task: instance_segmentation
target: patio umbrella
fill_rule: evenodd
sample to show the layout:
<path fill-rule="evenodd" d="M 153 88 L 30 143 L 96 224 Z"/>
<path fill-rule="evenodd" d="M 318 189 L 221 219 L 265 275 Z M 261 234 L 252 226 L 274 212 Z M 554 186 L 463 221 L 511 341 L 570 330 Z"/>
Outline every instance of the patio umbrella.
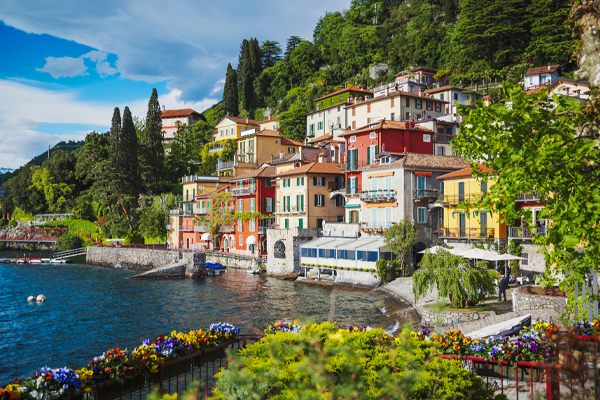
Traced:
<path fill-rule="evenodd" d="M 426 249 L 422 251 L 418 252 L 418 254 L 426 254 L 424 253 L 429 252 L 432 254 L 437 254 L 438 251 L 443 250 L 444 250 L 450 253 L 451 254 L 455 254 L 457 253 L 456 249 L 452 249 L 446 248 L 439 246 L 433 246 L 433 247 Z"/>
<path fill-rule="evenodd" d="M 502 261 L 519 260 L 523 260 L 526 258 L 511 255 L 509 254 L 499 254 L 498 258 L 497 259 L 498 261 Z"/>

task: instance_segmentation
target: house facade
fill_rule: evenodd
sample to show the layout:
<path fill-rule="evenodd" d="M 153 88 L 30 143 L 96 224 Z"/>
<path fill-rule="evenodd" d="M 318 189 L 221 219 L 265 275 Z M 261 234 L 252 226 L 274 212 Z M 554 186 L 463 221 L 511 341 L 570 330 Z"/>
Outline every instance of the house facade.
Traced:
<path fill-rule="evenodd" d="M 524 74 L 524 90 L 528 90 L 535 89 L 541 86 L 549 86 L 553 84 L 560 76 L 560 65 L 549 65 L 546 66 L 531 68 Z"/>
<path fill-rule="evenodd" d="M 415 124 L 434 132 L 434 154 L 439 155 L 453 155 L 452 141 L 458 132 L 458 123 L 446 121 L 441 118 L 428 118 L 430 119 L 415 122 Z"/>
<path fill-rule="evenodd" d="M 260 130 L 260 122 L 258 121 L 247 118 L 241 118 L 230 116 L 226 116 L 216 125 L 217 131 L 213 137 L 213 141 L 217 141 L 229 139 L 238 139 L 241 137 L 242 133 L 253 129 Z"/>
<path fill-rule="evenodd" d="M 205 117 L 201 114 L 191 109 L 183 109 L 167 110 L 163 109 L 161 116 L 163 136 L 163 143 L 170 143 L 173 141 L 174 135 L 177 129 L 177 124 L 186 125 L 193 125 L 199 121 L 206 121 Z"/>
<path fill-rule="evenodd" d="M 447 101 L 452 105 L 458 104 L 463 105 L 475 104 L 478 98 L 476 94 L 468 92 L 463 88 L 448 85 L 431 89 L 425 91 L 425 94 L 429 95 L 436 99 Z"/>

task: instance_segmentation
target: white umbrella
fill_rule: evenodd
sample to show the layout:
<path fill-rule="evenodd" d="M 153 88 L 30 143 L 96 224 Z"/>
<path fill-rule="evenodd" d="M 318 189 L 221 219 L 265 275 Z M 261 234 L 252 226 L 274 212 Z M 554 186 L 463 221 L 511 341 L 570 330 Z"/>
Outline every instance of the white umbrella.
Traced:
<path fill-rule="evenodd" d="M 520 260 L 524 260 L 526 258 L 511 255 L 509 254 L 500 254 L 497 260 L 500 261 Z"/>
<path fill-rule="evenodd" d="M 458 255 L 462 256 L 460 257 L 489 261 L 498 261 L 500 254 L 494 251 L 479 249 L 471 249 Z"/>
<path fill-rule="evenodd" d="M 422 251 L 418 252 L 418 254 L 424 254 L 428 252 L 432 254 L 436 254 L 439 252 L 437 251 L 443 250 L 448 252 L 451 254 L 456 254 L 456 250 L 455 249 L 451 249 L 440 246 L 433 246 L 433 247 L 426 249 Z"/>

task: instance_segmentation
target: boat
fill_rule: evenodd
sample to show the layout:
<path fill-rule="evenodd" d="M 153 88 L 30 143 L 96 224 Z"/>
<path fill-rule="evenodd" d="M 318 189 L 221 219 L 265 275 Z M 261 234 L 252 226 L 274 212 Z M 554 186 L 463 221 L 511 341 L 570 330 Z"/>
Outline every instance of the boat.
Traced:
<path fill-rule="evenodd" d="M 206 276 L 217 276 L 219 275 L 221 271 L 225 271 L 226 267 L 219 264 L 212 263 L 210 262 L 206 262 L 205 265 L 207 268 Z"/>
<path fill-rule="evenodd" d="M 16 260 L 17 264 L 22 264 L 26 263 L 26 259 L 22 258 L 18 259 L 17 262 Z"/>
<path fill-rule="evenodd" d="M 41 259 L 39 258 L 32 258 L 28 259 L 30 264 L 41 264 Z"/>
<path fill-rule="evenodd" d="M 247 268 L 246 273 L 251 274 L 259 274 L 260 272 L 261 271 L 257 269 L 255 270 L 251 268 L 253 267 L 248 267 L 248 270 Z"/>
<path fill-rule="evenodd" d="M 465 335 L 473 339 L 488 338 L 492 336 L 499 338 L 504 338 L 518 334 L 525 326 L 530 326 L 531 324 L 532 314 L 528 314 L 495 324 L 470 333 Z"/>

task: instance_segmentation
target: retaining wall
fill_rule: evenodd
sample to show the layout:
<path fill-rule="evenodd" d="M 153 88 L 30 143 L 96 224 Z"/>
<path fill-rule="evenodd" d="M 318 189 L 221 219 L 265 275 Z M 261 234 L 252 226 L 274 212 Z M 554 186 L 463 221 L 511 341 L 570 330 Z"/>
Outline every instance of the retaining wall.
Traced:
<path fill-rule="evenodd" d="M 454 324 L 475 321 L 492 315 L 496 315 L 494 311 L 478 312 L 468 312 L 454 311 L 434 312 L 426 309 L 422 309 L 422 316 L 421 325 L 425 327 L 446 326 Z"/>
<path fill-rule="evenodd" d="M 533 295 L 518 293 L 516 290 L 512 292 L 513 302 L 513 311 L 537 310 L 544 309 L 555 309 L 561 312 L 566 308 L 567 300 L 565 297 L 561 297 L 537 295 Z"/>
<path fill-rule="evenodd" d="M 249 268 L 265 270 L 266 268 L 266 264 L 264 261 L 252 260 L 247 260 L 239 259 L 231 257 L 223 256 L 216 256 L 211 254 L 207 256 L 206 261 L 220 264 L 229 268 L 243 269 L 245 270 Z"/>

